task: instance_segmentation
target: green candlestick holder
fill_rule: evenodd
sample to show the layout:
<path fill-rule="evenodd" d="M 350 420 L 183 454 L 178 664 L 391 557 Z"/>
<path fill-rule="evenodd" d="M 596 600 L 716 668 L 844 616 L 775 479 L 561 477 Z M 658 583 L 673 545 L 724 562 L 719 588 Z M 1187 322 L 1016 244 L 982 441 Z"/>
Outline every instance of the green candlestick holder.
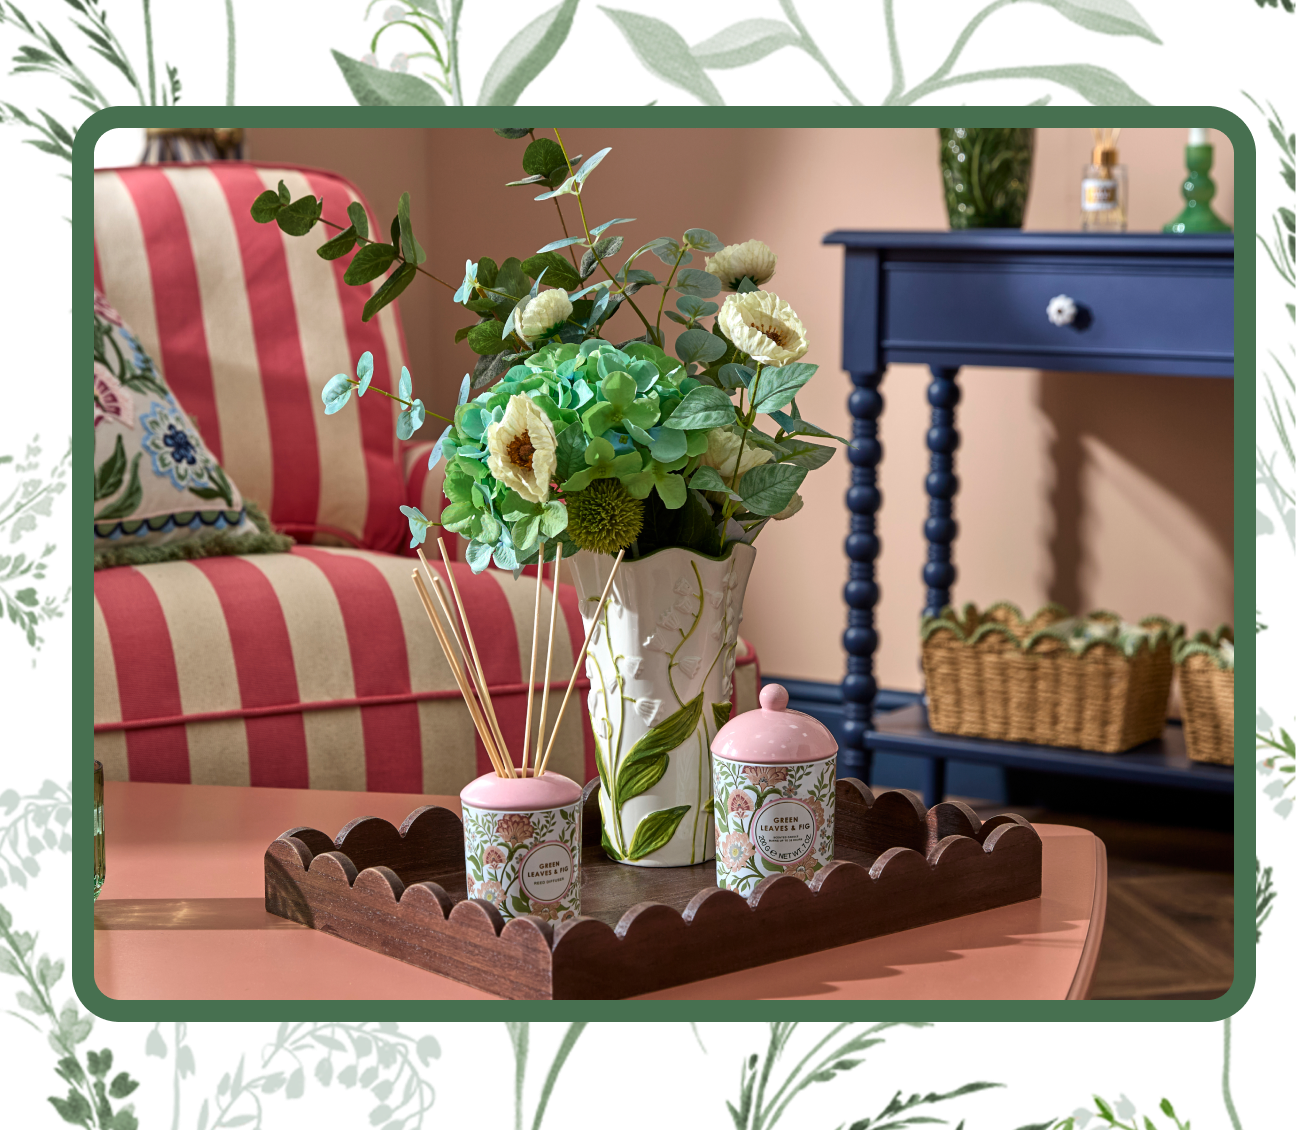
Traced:
<path fill-rule="evenodd" d="M 1186 233 L 1226 232 L 1232 230 L 1230 225 L 1219 218 L 1209 206 L 1217 190 L 1209 175 L 1213 162 L 1213 146 L 1209 144 L 1187 145 L 1185 152 L 1188 175 L 1180 188 L 1185 201 L 1185 207 L 1174 220 L 1164 225 L 1164 232 Z"/>

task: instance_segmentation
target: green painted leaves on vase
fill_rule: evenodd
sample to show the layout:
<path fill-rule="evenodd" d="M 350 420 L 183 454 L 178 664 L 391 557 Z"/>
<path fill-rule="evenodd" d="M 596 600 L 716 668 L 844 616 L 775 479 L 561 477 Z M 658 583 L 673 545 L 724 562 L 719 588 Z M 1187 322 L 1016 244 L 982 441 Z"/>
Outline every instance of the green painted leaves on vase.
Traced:
<path fill-rule="evenodd" d="M 691 805 L 683 805 L 668 809 L 651 812 L 638 823 L 626 854 L 626 859 L 636 861 L 665 846 L 670 841 L 684 816 L 690 809 Z"/>
<path fill-rule="evenodd" d="M 553 60 L 569 34 L 579 0 L 564 0 L 561 4 L 543 13 L 524 27 L 505 45 L 493 62 L 484 79 L 478 101 L 481 106 L 512 106 L 525 89 Z"/>
<path fill-rule="evenodd" d="M 623 760 L 617 772 L 615 795 L 618 809 L 627 800 L 644 792 L 660 780 L 669 764 L 668 754 L 689 738 L 695 731 L 702 712 L 702 695 L 700 694 L 650 729 L 637 741 Z"/>
<path fill-rule="evenodd" d="M 713 716 L 717 729 L 723 727 L 728 721 L 730 717 L 732 709 L 732 702 L 724 702 L 722 703 L 712 703 L 711 706 Z"/>

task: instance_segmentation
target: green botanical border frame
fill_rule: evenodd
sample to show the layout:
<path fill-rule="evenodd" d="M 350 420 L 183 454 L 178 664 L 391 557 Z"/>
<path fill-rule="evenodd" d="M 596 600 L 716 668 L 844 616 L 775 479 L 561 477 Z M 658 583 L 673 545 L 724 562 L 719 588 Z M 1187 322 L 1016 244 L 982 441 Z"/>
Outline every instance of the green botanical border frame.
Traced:
<path fill-rule="evenodd" d="M 94 113 L 79 129 L 73 151 L 73 374 L 91 373 L 92 340 L 89 309 L 93 275 L 93 165 L 96 140 L 110 129 L 155 127 L 400 128 L 479 128 L 558 119 L 572 127 L 767 128 L 936 128 L 954 119 L 968 126 L 1109 127 L 1212 127 L 1229 137 L 1234 149 L 1235 219 L 1234 535 L 1235 605 L 1248 617 L 1255 603 L 1255 546 L 1245 494 L 1255 436 L 1256 346 L 1256 244 L 1256 147 L 1244 120 L 1220 107 L 935 107 L 925 108 L 781 107 L 524 107 L 520 108 L 182 107 L 114 107 Z M 109 1021 L 503 1020 L 766 1021 L 775 1013 L 787 1020 L 846 1020 L 865 1014 L 873 1021 L 1218 1021 L 1239 1011 L 1255 986 L 1256 955 L 1250 896 L 1256 844 L 1256 809 L 1250 750 L 1235 728 L 1235 760 L 1240 780 L 1234 794 L 1235 869 L 1235 979 L 1227 994 L 1209 1001 L 881 1001 L 538 1002 L 258 1000 L 123 1001 L 102 994 L 93 975 L 93 906 L 88 894 L 92 857 L 90 773 L 73 768 L 73 808 L 88 817 L 73 819 L 73 873 L 88 879 L 72 890 L 73 984 L 84 1008 Z M 81 410 L 74 377 L 72 429 L 74 458 L 73 495 L 73 766 L 93 761 L 92 485 L 87 454 L 93 450 L 92 414 Z M 1237 633 L 1236 668 L 1252 676 L 1237 680 L 1236 718 L 1250 719 L 1255 712 L 1255 639 L 1251 632 Z"/>

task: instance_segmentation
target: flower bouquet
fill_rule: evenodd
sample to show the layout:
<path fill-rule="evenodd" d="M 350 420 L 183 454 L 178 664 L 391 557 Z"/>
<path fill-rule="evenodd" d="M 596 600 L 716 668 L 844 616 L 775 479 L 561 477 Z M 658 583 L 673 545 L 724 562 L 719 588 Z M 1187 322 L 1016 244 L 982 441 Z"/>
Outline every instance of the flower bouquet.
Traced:
<path fill-rule="evenodd" d="M 350 204 L 348 227 L 322 219 L 323 200 L 268 190 L 252 203 L 253 218 L 303 236 L 319 222 L 340 230 L 317 250 L 327 260 L 355 252 L 344 277 L 353 286 L 383 280 L 364 306 L 365 320 L 398 296 L 420 272 L 446 288 L 477 320 L 455 334 L 480 355 L 431 454 L 430 467 L 445 459 L 445 507 L 437 520 L 403 506 L 416 547 L 434 524 L 467 538 L 465 557 L 474 572 L 568 559 L 586 615 L 609 577 L 612 555 L 624 553 L 624 565 L 589 652 L 590 706 L 598 748 L 607 851 L 628 862 L 663 865 L 709 858 L 709 740 L 728 715 L 742 597 L 761 529 L 800 510 L 799 488 L 809 471 L 827 464 L 841 438 L 802 419 L 795 397 L 818 368 L 801 360 L 809 348 L 805 326 L 787 302 L 763 287 L 775 273 L 776 255 L 759 239 L 729 246 L 704 227 L 651 239 L 621 258 L 624 239 L 610 230 L 633 220 L 619 217 L 591 225 L 585 206 L 590 176 L 611 150 L 570 159 L 558 129 L 551 140 L 530 129 L 500 129 L 507 140 L 530 139 L 522 155 L 523 178 L 508 185 L 544 188 L 534 200 L 553 203 L 564 235 L 524 258 L 470 260 L 458 286 L 432 274 L 411 226 L 409 194 L 402 196 L 387 242 L 371 241 L 363 207 Z M 354 376 L 337 374 L 321 394 L 329 414 L 370 389 L 372 357 L 364 355 Z M 398 436 L 408 440 L 429 416 L 404 369 L 396 392 L 377 390 L 399 401 Z M 614 344 L 607 323 L 625 306 L 642 333 Z M 662 316 L 680 327 L 668 353 Z"/>

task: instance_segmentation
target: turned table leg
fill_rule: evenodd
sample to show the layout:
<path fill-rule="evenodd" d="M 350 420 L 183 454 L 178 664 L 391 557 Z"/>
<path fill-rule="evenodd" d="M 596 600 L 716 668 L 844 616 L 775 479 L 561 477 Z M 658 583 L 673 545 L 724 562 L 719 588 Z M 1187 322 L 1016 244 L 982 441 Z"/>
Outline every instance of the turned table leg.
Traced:
<path fill-rule="evenodd" d="M 931 456 L 925 486 L 929 498 L 928 516 L 924 524 L 924 534 L 928 544 L 927 560 L 922 573 L 926 591 L 923 615 L 936 616 L 950 603 L 952 587 L 958 573 L 952 561 L 952 548 L 959 529 L 953 515 L 954 498 L 960 485 L 954 471 L 955 453 L 961 440 L 956 427 L 955 411 L 961 396 L 957 380 L 958 368 L 932 366 L 927 398 L 931 408 L 931 424 L 925 439 Z M 945 758 L 928 758 L 924 801 L 929 806 L 943 800 L 945 788 Z"/>
<path fill-rule="evenodd" d="M 877 469 L 883 452 L 878 438 L 878 421 L 884 402 L 878 388 L 883 374 L 879 372 L 850 374 L 855 387 L 848 401 L 853 422 L 852 446 L 848 453 L 852 467 L 851 484 L 846 499 L 850 515 L 850 532 L 845 544 L 849 564 L 849 578 L 843 593 L 848 607 L 848 625 L 842 639 L 847 655 L 847 673 L 842 685 L 844 716 L 843 748 L 839 757 L 839 775 L 856 777 L 868 782 L 871 770 L 871 754 L 864 739 L 872 723 L 872 711 L 877 689 L 873 658 L 878 644 L 873 612 L 879 598 L 874 566 L 879 550 L 875 519 L 882 500 L 877 485 Z"/>

